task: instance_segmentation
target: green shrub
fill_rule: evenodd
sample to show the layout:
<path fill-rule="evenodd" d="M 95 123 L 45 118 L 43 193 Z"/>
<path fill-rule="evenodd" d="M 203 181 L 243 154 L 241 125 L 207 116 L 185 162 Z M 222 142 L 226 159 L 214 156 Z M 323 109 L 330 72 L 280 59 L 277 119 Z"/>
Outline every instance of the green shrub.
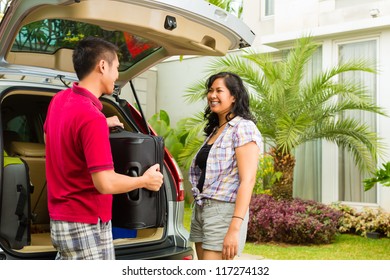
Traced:
<path fill-rule="evenodd" d="M 342 233 L 348 233 L 357 234 L 362 236 L 366 236 L 367 232 L 377 232 L 384 236 L 390 237 L 390 213 L 383 212 L 381 209 L 363 208 L 362 211 L 358 211 L 352 207 L 339 203 L 333 205 L 333 208 L 341 211 L 344 215 L 340 218 L 339 227 L 339 231 Z"/>
<path fill-rule="evenodd" d="M 170 119 L 168 114 L 165 110 L 161 110 L 151 117 L 148 121 L 158 135 L 164 137 L 164 144 L 175 159 L 176 160 L 178 159 L 179 155 L 182 150 L 184 146 L 182 137 L 186 138 L 175 129 L 170 126 Z"/>
<path fill-rule="evenodd" d="M 253 192 L 255 194 L 270 194 L 271 192 L 271 187 L 281 178 L 282 174 L 282 172 L 276 172 L 274 169 L 274 161 L 272 156 L 268 154 L 264 154 L 260 159 L 258 168 L 256 176 L 256 183 L 254 187 Z"/>

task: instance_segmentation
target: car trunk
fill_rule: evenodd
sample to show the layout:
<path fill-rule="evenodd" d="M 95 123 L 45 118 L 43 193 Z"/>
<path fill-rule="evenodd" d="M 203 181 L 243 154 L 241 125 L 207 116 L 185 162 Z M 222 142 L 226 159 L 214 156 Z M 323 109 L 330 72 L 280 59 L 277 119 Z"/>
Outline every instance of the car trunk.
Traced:
<path fill-rule="evenodd" d="M 45 147 L 41 128 L 44 120 L 49 102 L 57 90 L 50 90 L 27 88 L 16 88 L 6 93 L 1 100 L 1 108 L 3 126 L 3 144 L 7 156 L 5 171 L 13 167 L 10 173 L 4 172 L 3 179 L 1 202 L 2 208 L 2 217 L 0 227 L 2 231 L 2 237 L 8 244 L 9 248 L 21 253 L 54 252 L 50 237 L 49 216 L 47 206 L 45 167 Z M 122 214 L 126 217 L 130 217 L 125 225 L 115 224 L 113 233 L 115 239 L 114 244 L 118 246 L 141 243 L 152 243 L 163 239 L 167 236 L 165 229 L 167 213 L 167 196 L 171 198 L 176 196 L 175 184 L 171 183 L 170 173 L 164 172 L 165 177 L 164 186 L 161 190 L 163 197 L 159 202 L 165 205 L 155 214 L 157 219 L 162 220 L 158 224 L 138 225 L 140 218 L 130 214 L 136 211 L 131 207 L 136 206 L 139 212 L 140 207 L 150 216 L 150 211 L 155 205 L 141 199 L 129 204 Z M 22 242 L 16 242 L 15 237 L 19 229 L 20 221 L 14 210 L 18 207 L 20 195 L 16 189 L 21 183 L 13 181 L 14 177 L 26 178 L 26 186 L 31 182 L 31 190 L 25 193 L 27 201 L 24 214 L 27 219 L 28 224 L 24 230 Z M 140 131 L 129 121 L 130 117 L 121 109 L 113 99 L 102 98 L 103 112 L 107 117 L 117 115 L 127 131 Z M 17 119 L 26 117 L 30 117 L 25 125 L 31 127 L 22 135 L 18 135 L 14 128 Z M 126 150 L 126 144 L 121 143 L 120 149 Z M 116 200 L 114 199 L 113 208 L 116 208 Z M 15 170 L 15 166 L 20 166 L 19 170 Z M 11 193 L 16 199 L 10 199 Z M 24 170 L 23 164 L 27 165 Z M 18 159 L 22 161 L 14 161 Z"/>

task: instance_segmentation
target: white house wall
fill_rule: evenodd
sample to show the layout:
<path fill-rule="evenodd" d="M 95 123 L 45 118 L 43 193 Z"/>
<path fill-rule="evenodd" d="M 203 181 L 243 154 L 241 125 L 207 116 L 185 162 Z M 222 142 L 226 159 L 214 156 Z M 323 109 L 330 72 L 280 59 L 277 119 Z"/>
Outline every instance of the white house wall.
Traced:
<path fill-rule="evenodd" d="M 205 76 L 205 66 L 214 58 L 204 57 L 192 57 L 181 60 L 178 58 L 172 59 L 158 65 L 157 67 L 158 71 L 157 96 L 157 106 L 158 110 L 162 109 L 168 111 L 171 122 L 171 126 L 175 127 L 176 123 L 181 119 L 186 117 L 190 117 L 199 112 L 204 110 L 205 106 L 205 102 L 192 103 L 190 104 L 186 102 L 184 95 L 187 94 L 186 90 L 193 84 L 198 81 L 203 81 Z"/>

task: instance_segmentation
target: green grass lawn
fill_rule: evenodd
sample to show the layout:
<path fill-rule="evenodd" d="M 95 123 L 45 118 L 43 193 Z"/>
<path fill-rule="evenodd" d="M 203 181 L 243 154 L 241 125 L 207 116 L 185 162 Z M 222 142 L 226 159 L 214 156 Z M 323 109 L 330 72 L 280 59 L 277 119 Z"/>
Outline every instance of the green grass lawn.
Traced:
<path fill-rule="evenodd" d="M 266 259 L 283 260 L 390 260 L 390 238 L 371 239 L 355 235 L 341 234 L 336 237 L 336 239 L 334 243 L 326 245 L 315 245 L 307 246 L 269 243 L 255 244 L 248 242 L 247 243 L 244 249 L 244 253 L 249 254 L 262 256 Z M 186 229 L 190 230 L 191 209 L 187 207 L 185 208 L 184 225 Z"/>

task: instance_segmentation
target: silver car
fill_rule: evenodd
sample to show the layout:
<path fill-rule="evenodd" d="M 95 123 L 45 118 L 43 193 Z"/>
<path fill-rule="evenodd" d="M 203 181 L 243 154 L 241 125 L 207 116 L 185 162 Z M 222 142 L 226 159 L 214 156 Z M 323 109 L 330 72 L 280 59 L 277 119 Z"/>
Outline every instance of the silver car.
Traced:
<path fill-rule="evenodd" d="M 101 100 L 104 106 L 103 112 L 107 116 L 117 115 L 124 124 L 126 130 L 147 133 L 141 113 L 119 96 L 122 88 L 139 75 L 161 61 L 171 56 L 184 55 L 221 56 L 234 49 L 248 46 L 253 42 L 254 34 L 242 21 L 220 9 L 201 0 L 27 0 L 13 0 L 0 25 L 0 97 L 1 125 L 0 142 L 3 148 L 0 191 L 0 259 L 54 259 L 56 252 L 51 243 L 47 205 L 45 166 L 45 148 L 43 136 L 43 125 L 50 100 L 59 91 L 68 87 L 77 80 L 72 63 L 72 49 L 79 40 L 86 36 L 99 36 L 116 44 L 120 50 L 120 74 L 117 83 L 117 93 L 113 96 L 103 96 Z M 164 187 L 159 205 L 144 205 L 145 212 L 154 209 L 156 224 L 131 228 L 114 228 L 116 259 L 191 259 L 195 256 L 183 225 L 184 191 L 180 170 L 167 149 L 164 158 Z M 120 214 L 124 217 L 130 213 L 137 213 L 132 203 Z"/>

